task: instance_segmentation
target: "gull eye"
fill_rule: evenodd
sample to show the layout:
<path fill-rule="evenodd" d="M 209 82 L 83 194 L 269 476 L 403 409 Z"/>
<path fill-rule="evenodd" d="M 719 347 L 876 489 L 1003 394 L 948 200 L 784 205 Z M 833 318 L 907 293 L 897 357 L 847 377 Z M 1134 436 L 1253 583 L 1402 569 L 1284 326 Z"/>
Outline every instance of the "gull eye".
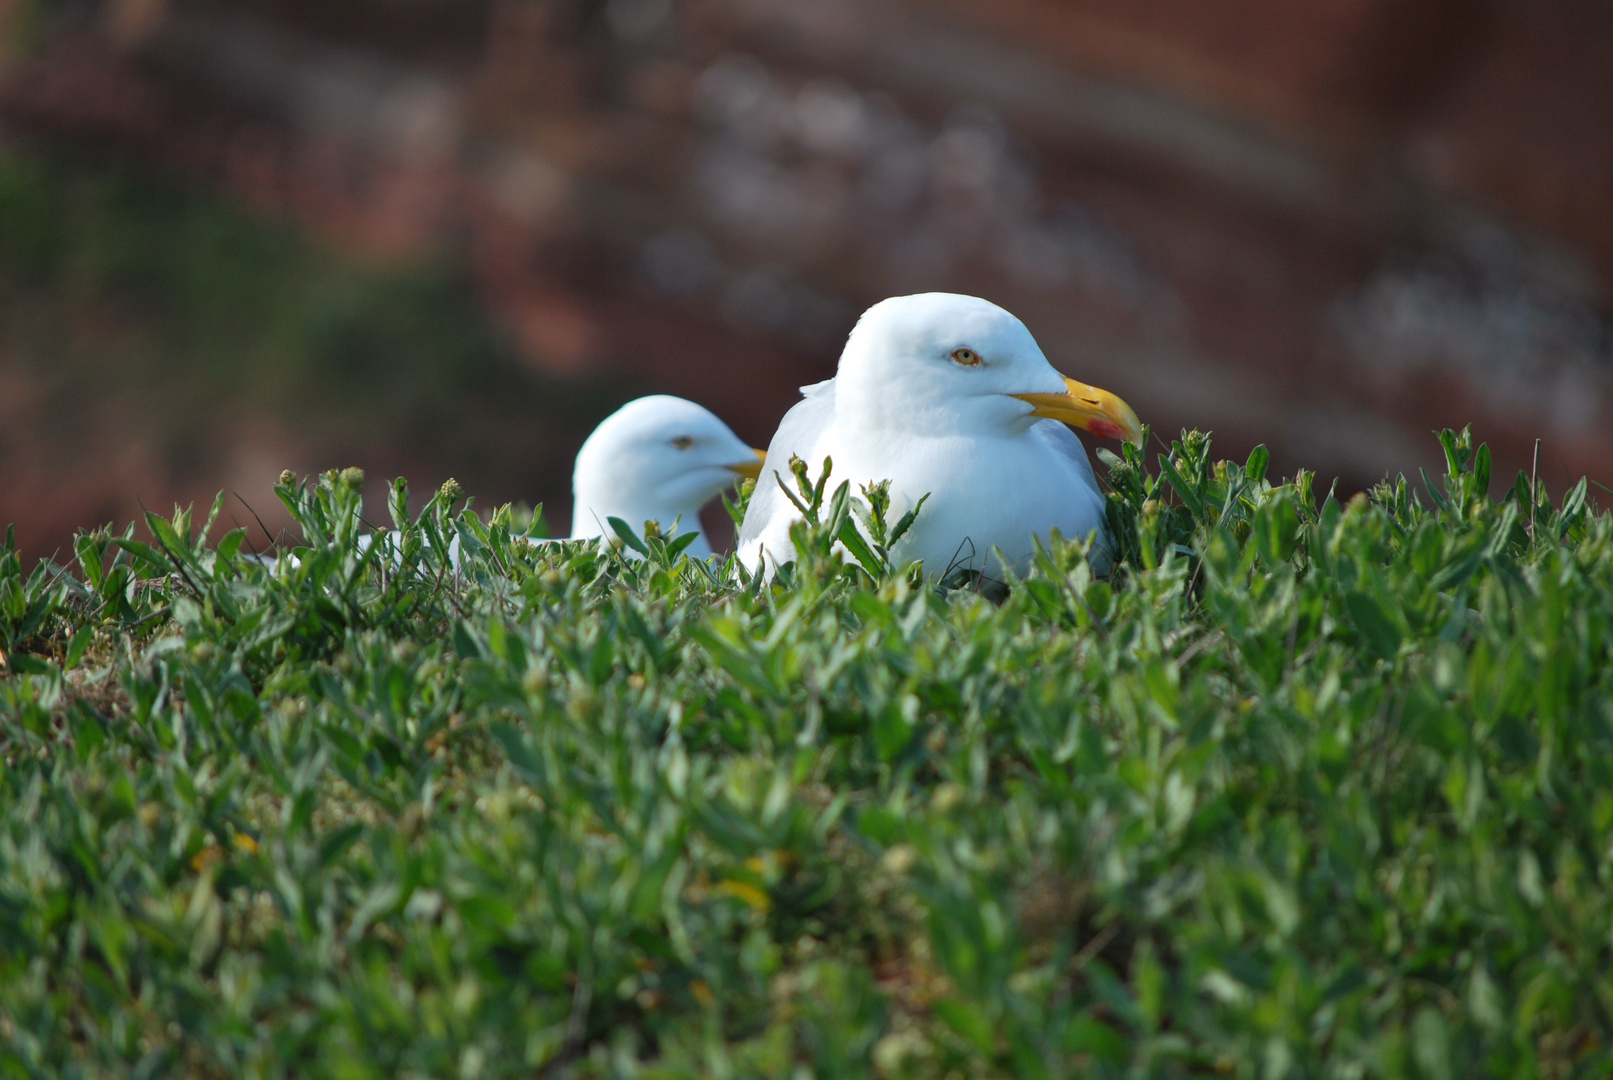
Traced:
<path fill-rule="evenodd" d="M 671 439 L 671 445 L 680 451 L 689 449 L 694 443 L 694 438 L 687 435 L 681 435 Z"/>
<path fill-rule="evenodd" d="M 967 367 L 978 366 L 981 362 L 981 356 L 970 348 L 960 348 L 951 353 L 951 359 L 959 365 Z"/>

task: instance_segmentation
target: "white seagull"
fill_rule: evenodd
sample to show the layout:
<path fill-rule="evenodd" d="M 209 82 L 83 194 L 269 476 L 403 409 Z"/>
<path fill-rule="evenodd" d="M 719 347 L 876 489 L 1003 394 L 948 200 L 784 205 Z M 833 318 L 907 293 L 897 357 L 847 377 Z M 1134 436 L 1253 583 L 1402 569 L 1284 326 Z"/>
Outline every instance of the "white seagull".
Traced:
<path fill-rule="evenodd" d="M 600 423 L 581 446 L 574 463 L 572 540 L 615 536 L 608 519 L 616 516 L 636 531 L 654 519 L 667 537 L 693 531 L 697 536 L 685 551 L 694 558 L 713 553 L 698 516 L 700 508 L 740 477 L 757 478 L 765 455 L 744 443 L 718 417 L 700 405 L 671 395 L 651 395 L 630 401 Z M 379 535 L 395 561 L 402 558 L 396 530 L 360 536 L 359 548 L 366 551 Z M 453 566 L 459 566 L 458 536 L 449 545 Z M 272 568 L 277 560 L 268 555 L 259 560 Z"/>
<path fill-rule="evenodd" d="M 615 536 L 607 520 L 616 516 L 637 531 L 649 520 L 656 520 L 666 536 L 693 531 L 698 535 L 686 552 L 696 558 L 712 554 L 699 519 L 699 508 L 740 477 L 758 477 L 765 454 L 749 447 L 710 411 L 686 399 L 655 394 L 630 401 L 599 424 L 580 449 L 574 464 L 572 539 Z"/>
<path fill-rule="evenodd" d="M 993 575 L 995 547 L 1018 573 L 1028 569 L 1036 538 L 1056 529 L 1067 538 L 1105 536 L 1104 503 L 1084 448 L 1066 423 L 1108 438 L 1140 443 L 1142 431 L 1134 411 L 1114 394 L 1064 377 L 1051 366 L 1022 321 L 993 303 L 966 295 L 931 293 L 887 299 L 865 311 L 847 340 L 834 378 L 802 389 L 804 398 L 785 415 L 766 452 L 767 467 L 755 490 L 737 540 L 737 556 L 752 571 L 795 558 L 788 527 L 800 516 L 778 485 L 795 485 L 786 465 L 794 455 L 804 459 L 813 475 L 832 457 L 831 488 L 850 479 L 854 495 L 862 485 L 889 480 L 892 524 L 926 495 L 930 497 L 892 554 L 900 563 L 920 559 L 931 574 L 962 567 Z"/>

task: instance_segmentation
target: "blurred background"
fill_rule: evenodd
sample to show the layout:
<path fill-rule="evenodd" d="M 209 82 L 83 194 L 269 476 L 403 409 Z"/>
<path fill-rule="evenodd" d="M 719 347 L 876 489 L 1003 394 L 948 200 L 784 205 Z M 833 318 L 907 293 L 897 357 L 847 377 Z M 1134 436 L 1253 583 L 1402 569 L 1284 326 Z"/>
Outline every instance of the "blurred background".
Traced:
<path fill-rule="evenodd" d="M 882 296 L 938 288 L 985 295 L 1024 318 L 1057 368 L 1123 395 L 1160 434 L 1202 426 L 1229 456 L 1266 442 L 1284 473 L 1306 465 L 1349 490 L 1438 459 L 1432 428 L 1471 422 L 1496 452 L 1498 479 L 1534 462 L 1553 491 L 1582 474 L 1612 482 L 1613 3 L 1602 0 L 467 0 L 0 0 L 0 513 L 31 556 L 63 551 L 73 530 L 234 491 L 226 517 L 273 532 L 286 522 L 270 490 L 279 471 L 363 465 L 380 519 L 382 478 L 407 474 L 419 500 L 451 474 L 485 505 L 542 502 L 555 529 L 568 525 L 570 457 L 593 424 L 626 398 L 657 391 L 697 398 L 761 446 L 802 385 L 826 377 L 859 310 Z"/>

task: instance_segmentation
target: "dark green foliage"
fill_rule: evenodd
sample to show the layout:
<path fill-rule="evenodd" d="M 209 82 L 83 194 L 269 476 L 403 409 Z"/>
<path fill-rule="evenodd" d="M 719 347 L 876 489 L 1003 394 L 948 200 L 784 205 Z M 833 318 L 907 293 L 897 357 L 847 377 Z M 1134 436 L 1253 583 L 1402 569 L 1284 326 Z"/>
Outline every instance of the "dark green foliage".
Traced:
<path fill-rule="evenodd" d="M 508 509 L 481 520 L 447 486 L 412 520 L 397 489 L 398 543 L 360 549 L 355 476 L 280 488 L 306 540 L 273 569 L 182 514 L 121 536 L 81 535 L 72 574 L 0 556 L 0 624 L 9 664 L 0 693 L 0 1068 L 5 1075 L 492 1076 L 1604 1076 L 1613 1070 L 1613 693 L 1613 523 L 1576 488 L 1558 505 L 1523 479 L 1492 501 L 1484 448 L 1448 434 L 1449 475 L 1420 493 L 1400 479 L 1342 505 L 1298 481 L 1271 485 L 1260 450 L 1244 465 L 1215 461 L 1194 432 L 1152 471 L 1135 455 L 1109 462 L 1120 563 L 1108 581 L 1092 576 L 1082 544 L 1055 544 L 1001 604 L 889 570 L 877 494 L 802 484 L 796 562 L 771 583 L 681 557 L 678 542 L 621 525 L 621 543 L 532 546 Z"/>
<path fill-rule="evenodd" d="M 243 416 L 270 431 L 282 429 L 303 443 L 365 450 L 401 443 L 473 474 L 503 480 L 552 471 L 539 457 L 558 451 L 532 442 L 532 430 L 585 435 L 587 417 L 603 415 L 629 388 L 545 377 L 523 364 L 515 347 L 497 332 L 463 266 L 409 263 L 385 266 L 336 255 L 280 222 L 174 181 L 69 152 L 10 145 L 0 148 L 0 359 L 22 373 L 35 398 L 29 415 L 69 463 L 96 439 L 104 411 L 130 437 L 151 443 L 176 474 L 216 473 L 220 451 L 240 448 Z"/>

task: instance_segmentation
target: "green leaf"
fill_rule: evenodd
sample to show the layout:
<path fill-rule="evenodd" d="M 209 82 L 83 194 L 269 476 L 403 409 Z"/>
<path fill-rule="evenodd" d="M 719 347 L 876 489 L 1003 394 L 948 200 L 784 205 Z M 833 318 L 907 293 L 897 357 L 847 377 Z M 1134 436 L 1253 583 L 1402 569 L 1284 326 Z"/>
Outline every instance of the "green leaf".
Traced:
<path fill-rule="evenodd" d="M 1128 1058 L 1128 1044 L 1126 1038 L 1108 1024 L 1087 1015 L 1079 1015 L 1071 1020 L 1065 1031 L 1065 1049 L 1074 1054 L 1089 1054 L 1099 1061 L 1114 1066 L 1121 1066 Z"/>
<path fill-rule="evenodd" d="M 52 671 L 52 667 L 49 662 L 24 653 L 14 652 L 8 654 L 7 661 L 10 670 L 16 674 L 29 675 L 45 675 Z"/>
<path fill-rule="evenodd" d="M 893 762 L 911 744 L 916 730 L 901 714 L 900 710 L 893 705 L 875 713 L 872 727 L 880 759 L 886 762 Z"/>
<path fill-rule="evenodd" d="M 1268 566 L 1274 567 L 1290 561 L 1297 547 L 1300 517 L 1290 497 L 1275 494 L 1261 505 L 1254 518 L 1254 533 L 1257 549 Z"/>
<path fill-rule="evenodd" d="M 610 678 L 615 666 L 615 654 L 611 635 L 607 627 L 600 632 L 590 656 L 589 665 L 589 679 L 594 686 L 601 686 Z"/>
<path fill-rule="evenodd" d="M 220 541 L 216 550 L 219 559 L 225 562 L 233 560 L 241 547 L 247 535 L 247 529 L 243 527 L 229 531 Z"/>
<path fill-rule="evenodd" d="M 464 620 L 458 620 L 453 624 L 452 639 L 455 652 L 461 659 L 477 659 L 485 657 L 487 652 L 476 629 Z"/>
<path fill-rule="evenodd" d="M 838 535 L 840 541 L 868 574 L 878 580 L 887 573 L 884 561 L 877 556 L 867 543 L 853 518 L 847 517 L 841 524 Z"/>
<path fill-rule="evenodd" d="M 165 576 L 172 571 L 173 565 L 167 556 L 142 542 L 128 538 L 112 538 L 111 544 L 129 553 L 146 565 L 147 569 L 156 575 Z"/>
<path fill-rule="evenodd" d="M 358 840 L 366 830 L 363 824 L 354 822 L 335 829 L 320 839 L 317 855 L 317 860 L 320 866 L 329 867 L 338 861 Z"/>
<path fill-rule="evenodd" d="M 1194 518 L 1201 520 L 1206 516 L 1204 503 L 1198 492 L 1181 474 L 1167 455 L 1160 455 L 1158 461 L 1162 473 Z"/>
<path fill-rule="evenodd" d="M 995 1033 L 983 1010 L 976 1005 L 946 997 L 934 1003 L 933 1007 L 935 1012 L 949 1028 L 970 1042 L 982 1054 L 990 1055 L 994 1050 Z"/>
<path fill-rule="evenodd" d="M 147 524 L 161 546 L 176 562 L 189 553 L 189 544 L 187 539 L 180 536 L 171 523 L 154 513 L 147 512 L 146 516 Z"/>
<path fill-rule="evenodd" d="M 925 492 L 918 500 L 913 507 L 904 514 L 890 533 L 888 547 L 893 548 L 898 540 L 909 530 L 916 520 L 931 493 Z"/>
<path fill-rule="evenodd" d="M 533 751 L 519 730 L 507 723 L 495 723 L 490 727 L 490 732 L 503 750 L 506 758 L 521 776 L 541 789 L 547 787 L 547 770 L 541 757 Z"/>
<path fill-rule="evenodd" d="M 616 517 L 608 517 L 607 522 L 611 528 L 627 547 L 643 556 L 649 556 L 649 549 L 644 542 L 625 521 Z"/>
<path fill-rule="evenodd" d="M 1244 474 L 1248 479 L 1257 483 L 1265 479 L 1270 457 L 1269 449 L 1263 444 L 1259 444 L 1251 452 L 1244 466 Z"/>
<path fill-rule="evenodd" d="M 680 534 L 667 542 L 667 550 L 669 562 L 673 562 L 690 546 L 700 537 L 700 533 L 693 531 L 687 531 Z"/>
<path fill-rule="evenodd" d="M 76 668 L 94 638 L 94 631 L 92 627 L 84 626 L 74 633 L 69 642 L 64 663 L 64 670 L 71 670 Z"/>
<path fill-rule="evenodd" d="M 1342 598 L 1345 610 L 1351 622 L 1370 650 L 1378 656 L 1387 659 L 1393 658 L 1398 652 L 1402 641 L 1400 629 L 1377 600 L 1368 593 L 1358 590 L 1352 590 L 1344 594 Z"/>

